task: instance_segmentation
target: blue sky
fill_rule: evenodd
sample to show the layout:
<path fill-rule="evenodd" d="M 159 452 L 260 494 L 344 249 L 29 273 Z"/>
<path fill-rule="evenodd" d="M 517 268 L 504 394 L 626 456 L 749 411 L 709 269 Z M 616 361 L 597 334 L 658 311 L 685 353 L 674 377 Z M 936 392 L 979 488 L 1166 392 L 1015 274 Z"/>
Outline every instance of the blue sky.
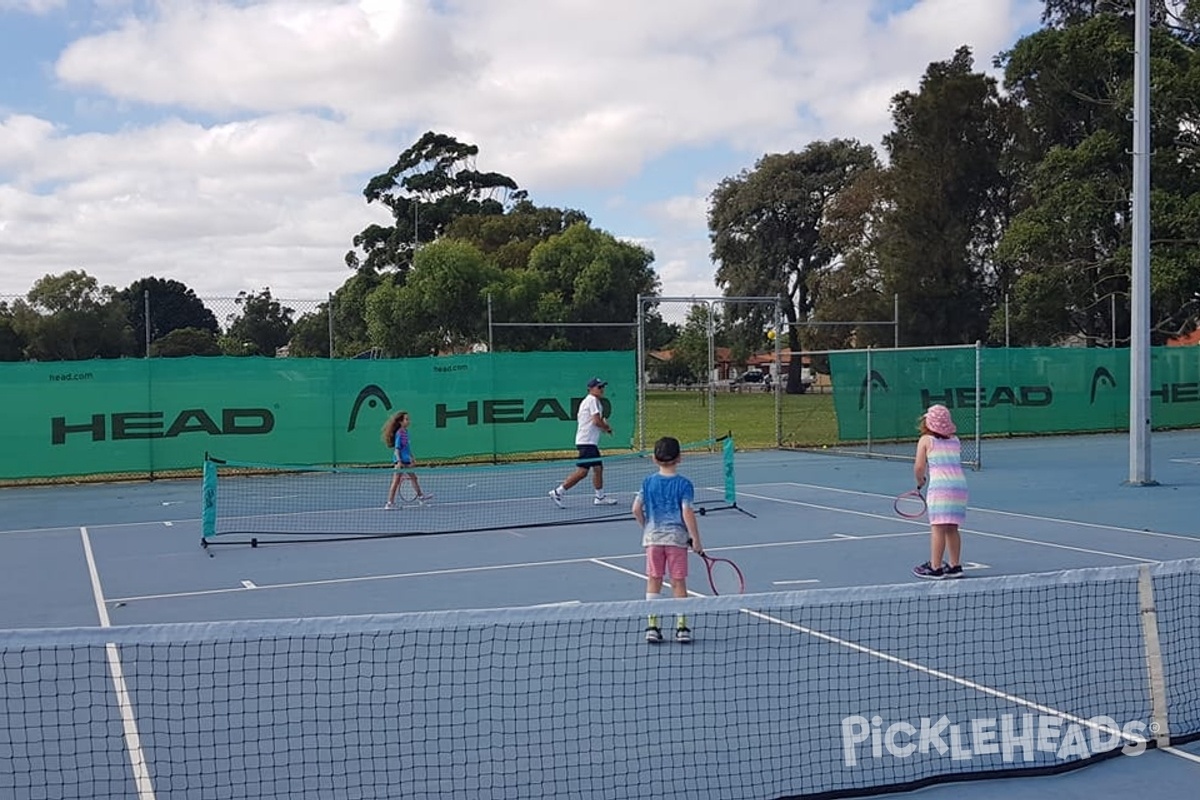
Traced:
<path fill-rule="evenodd" d="M 949 58 L 960 45 L 972 46 L 981 69 L 1039 22 L 1041 0 L 606 0 L 82 0 L 0 0 L 0 295 L 23 295 L 39 277 L 79 268 L 117 289 L 148 275 L 181 280 L 205 297 L 270 288 L 277 298 L 319 300 L 349 277 L 342 259 L 357 231 L 388 216 L 363 202 L 361 188 L 427 129 L 447 133 L 480 146 L 479 168 L 509 174 L 540 204 L 582 209 L 604 230 L 650 247 L 667 296 L 716 295 L 705 220 L 706 199 L 721 179 L 751 168 L 764 153 L 801 149 L 812 141 L 842 136 L 875 145 L 889 129 L 888 99 L 899 90 L 914 89 L 929 62 Z"/>

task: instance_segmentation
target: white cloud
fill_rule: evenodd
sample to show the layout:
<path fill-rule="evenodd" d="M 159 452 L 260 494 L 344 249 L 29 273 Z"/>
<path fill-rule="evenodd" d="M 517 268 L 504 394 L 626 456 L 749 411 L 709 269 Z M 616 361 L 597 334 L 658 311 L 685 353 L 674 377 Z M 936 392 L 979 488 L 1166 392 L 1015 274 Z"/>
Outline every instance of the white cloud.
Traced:
<path fill-rule="evenodd" d="M 0 0 L 0 11 L 11 11 L 35 14 L 42 14 L 66 6 L 66 0 Z"/>
<path fill-rule="evenodd" d="M 713 294 L 704 216 L 708 195 L 721 176 L 701 161 L 682 184 L 647 185 L 639 180 L 646 164 L 681 147 L 698 152 L 724 145 L 745 153 L 745 169 L 765 152 L 798 149 L 816 139 L 850 136 L 875 145 L 890 126 L 888 102 L 897 91 L 915 88 L 926 66 L 968 43 L 982 69 L 1041 11 L 1037 0 L 920 0 L 892 17 L 880 17 L 878 0 L 655 0 L 500 2 L 489 0 L 347 0 L 341 2 L 176 0 L 151 4 L 119 1 L 111 7 L 114 23 L 76 38 L 56 58 L 57 91 L 73 98 L 80 115 L 70 121 L 39 112 L 0 116 L 0 292 L 22 292 L 41 274 L 83 267 L 104 283 L 123 285 L 148 273 L 183 280 L 201 292 L 229 294 L 270 285 L 277 295 L 322 297 L 347 277 L 342 257 L 359 229 L 387 217 L 360 197 L 367 176 L 382 171 L 425 129 L 445 132 L 481 147 L 480 168 L 508 173 L 532 193 L 605 192 L 612 199 L 583 211 L 616 219 L 640 207 L 657 231 L 647 238 L 667 291 Z M 25 0 L 23 10 L 50 9 L 50 0 Z M 93 119 L 110 124 L 97 132 L 78 127 Z M 625 233 L 602 217 L 597 223 L 619 236 Z M 118 108 L 129 121 L 112 131 Z"/>
<path fill-rule="evenodd" d="M 395 157 L 389 148 L 371 145 L 339 125 L 298 114 L 206 127 L 175 120 L 112 135 L 47 136 L 47 125 L 22 120 L 12 127 L 43 136 L 36 158 L 26 160 L 20 176 L 0 191 L 0 219 L 6 223 L 1 245 L 7 268 L 18 267 L 24 288 L 43 274 L 83 267 L 103 282 L 123 286 L 146 274 L 179 279 L 201 292 L 224 295 L 271 285 L 281 294 L 321 297 L 348 277 L 342 259 L 354 234 L 371 221 L 386 222 L 387 216 L 369 207 L 344 176 L 362 172 Z M 0 128 L 0 142 L 19 141 Z M 4 163 L 9 146 L 0 146 L 0 166 Z"/>

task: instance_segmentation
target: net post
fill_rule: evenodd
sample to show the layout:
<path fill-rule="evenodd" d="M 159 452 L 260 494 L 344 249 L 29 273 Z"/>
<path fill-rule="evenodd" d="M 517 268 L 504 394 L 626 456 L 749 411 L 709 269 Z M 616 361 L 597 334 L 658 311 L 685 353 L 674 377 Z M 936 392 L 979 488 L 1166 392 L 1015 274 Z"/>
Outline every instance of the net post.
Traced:
<path fill-rule="evenodd" d="M 737 502 L 735 472 L 734 467 L 734 440 L 731 433 L 723 437 L 722 448 L 722 468 L 724 481 L 725 503 L 736 507 Z"/>
<path fill-rule="evenodd" d="M 1149 565 L 1143 564 L 1138 569 L 1138 592 L 1141 626 L 1148 671 L 1151 706 L 1150 734 L 1154 741 L 1156 747 L 1165 747 L 1170 745 L 1170 737 L 1165 676 L 1161 651 L 1152 579 Z"/>
<path fill-rule="evenodd" d="M 202 534 L 202 543 L 206 545 L 209 540 L 216 535 L 217 474 L 217 463 L 205 453 L 202 474 L 202 512 L 201 516 Z"/>
<path fill-rule="evenodd" d="M 975 384 L 974 423 L 974 440 L 975 450 L 973 468 L 976 472 L 982 468 L 981 440 L 982 410 L 982 341 L 976 340 L 974 350 L 974 380 Z"/>

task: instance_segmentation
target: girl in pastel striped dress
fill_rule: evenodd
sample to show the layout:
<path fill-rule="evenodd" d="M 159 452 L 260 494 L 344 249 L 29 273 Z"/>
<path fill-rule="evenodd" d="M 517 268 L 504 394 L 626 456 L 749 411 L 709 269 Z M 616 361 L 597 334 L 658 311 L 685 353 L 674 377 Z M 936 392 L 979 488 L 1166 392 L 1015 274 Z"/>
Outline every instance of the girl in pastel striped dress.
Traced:
<path fill-rule="evenodd" d="M 937 404 L 930 407 L 920 420 L 919 429 L 921 434 L 917 447 L 914 472 L 918 489 L 926 485 L 926 499 L 931 532 L 931 559 L 913 569 L 914 576 L 929 579 L 957 578 L 962 576 L 960 526 L 965 521 L 968 495 L 966 480 L 961 463 L 961 447 L 949 409 L 943 405 Z M 947 554 L 948 563 L 943 559 Z"/>

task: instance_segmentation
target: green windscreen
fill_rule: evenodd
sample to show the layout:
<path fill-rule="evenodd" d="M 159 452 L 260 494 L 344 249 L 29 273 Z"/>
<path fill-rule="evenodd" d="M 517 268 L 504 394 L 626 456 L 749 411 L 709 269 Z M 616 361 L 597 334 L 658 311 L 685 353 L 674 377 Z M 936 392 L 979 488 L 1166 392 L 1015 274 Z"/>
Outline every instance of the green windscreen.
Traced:
<path fill-rule="evenodd" d="M 390 463 L 391 451 L 382 441 L 381 430 L 390 413 L 408 410 L 413 454 L 419 460 L 574 449 L 575 413 L 593 375 L 608 381 L 603 406 L 615 432 L 601 441 L 601 448 L 628 450 L 634 438 L 636 412 L 635 356 L 632 352 L 506 353 L 391 360 L 347 360 L 214 357 L 0 364 L 7 427 L 6 446 L 0 450 L 0 479 L 153 472 L 198 468 L 207 452 L 218 452 L 231 459 L 301 464 Z"/>
<path fill-rule="evenodd" d="M 979 382 L 976 386 L 976 349 L 969 347 L 835 352 L 829 358 L 840 439 L 851 441 L 871 438 L 914 438 L 916 418 L 931 404 L 940 403 L 950 407 L 960 428 L 974 429 L 973 419 L 978 397 L 980 430 L 985 435 L 1125 430 L 1129 425 L 1129 350 L 1090 348 L 987 348 L 979 350 Z M 1157 428 L 1200 426 L 1200 347 L 1161 347 L 1152 349 L 1150 391 L 1152 425 Z"/>

